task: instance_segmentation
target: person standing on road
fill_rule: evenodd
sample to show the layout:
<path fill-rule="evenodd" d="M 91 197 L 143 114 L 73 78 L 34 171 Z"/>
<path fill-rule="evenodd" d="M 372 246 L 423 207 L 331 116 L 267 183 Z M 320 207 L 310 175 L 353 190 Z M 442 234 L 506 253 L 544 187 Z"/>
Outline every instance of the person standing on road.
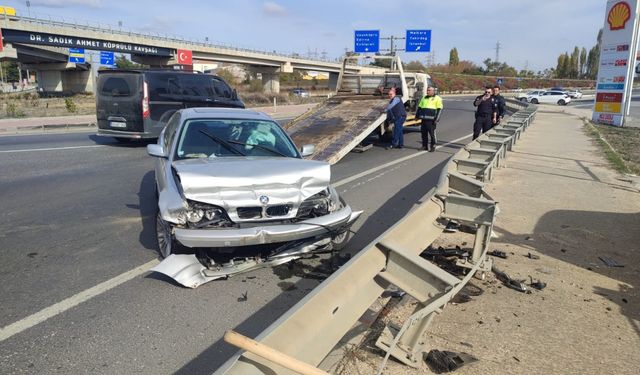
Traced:
<path fill-rule="evenodd" d="M 393 122 L 394 126 L 393 131 L 393 138 L 391 146 L 387 147 L 387 149 L 398 148 L 400 149 L 404 147 L 403 127 L 406 117 L 406 112 L 404 106 L 404 104 L 400 98 L 396 96 L 396 88 L 391 88 L 388 93 L 388 96 L 390 100 L 386 108 L 387 120 Z"/>
<path fill-rule="evenodd" d="M 504 98 L 500 93 L 500 86 L 496 84 L 493 88 L 493 92 L 492 95 L 496 103 L 497 113 L 496 121 L 494 121 L 494 126 L 499 125 L 504 116 L 506 107 L 506 103 Z"/>
<path fill-rule="evenodd" d="M 422 119 L 421 126 L 422 146 L 423 150 L 427 150 L 434 153 L 436 140 L 435 135 L 436 126 L 439 121 L 443 106 L 442 98 L 435 94 L 435 90 L 434 87 L 427 87 L 427 95 L 420 100 L 416 113 L 416 117 Z"/>
<path fill-rule="evenodd" d="M 485 93 L 475 98 L 473 105 L 477 108 L 475 114 L 475 120 L 473 128 L 473 139 L 476 140 L 482 131 L 482 134 L 492 128 L 492 123 L 495 123 L 497 116 L 497 110 L 494 98 L 492 96 L 492 90 L 490 86 L 485 87 Z"/>

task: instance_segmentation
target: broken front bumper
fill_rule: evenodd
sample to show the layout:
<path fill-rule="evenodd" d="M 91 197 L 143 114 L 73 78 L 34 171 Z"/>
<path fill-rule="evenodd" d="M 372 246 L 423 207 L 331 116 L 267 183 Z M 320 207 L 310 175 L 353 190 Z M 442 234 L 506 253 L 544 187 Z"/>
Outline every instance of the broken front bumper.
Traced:
<path fill-rule="evenodd" d="M 330 214 L 292 224 L 279 225 L 279 224 L 259 226 L 250 228 L 216 229 L 187 229 L 175 228 L 175 239 L 186 247 L 226 247 L 245 246 L 292 241 L 324 235 L 330 236 L 347 228 L 361 215 L 362 211 L 354 212 L 347 206 Z"/>

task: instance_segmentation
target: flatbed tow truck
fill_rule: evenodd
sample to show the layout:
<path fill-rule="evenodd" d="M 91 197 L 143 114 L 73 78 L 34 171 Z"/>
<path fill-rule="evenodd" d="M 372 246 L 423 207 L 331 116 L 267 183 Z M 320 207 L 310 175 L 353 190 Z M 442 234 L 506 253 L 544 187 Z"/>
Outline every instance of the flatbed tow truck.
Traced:
<path fill-rule="evenodd" d="M 287 124 L 285 129 L 297 145 L 314 144 L 316 149 L 309 159 L 325 161 L 334 164 L 359 145 L 371 134 L 375 133 L 383 140 L 389 138 L 392 128 L 386 121 L 384 110 L 388 102 L 387 93 L 392 88 L 396 88 L 397 94 L 403 102 L 408 112 L 415 111 L 418 102 L 426 93 L 427 87 L 433 85 L 430 76 L 425 73 L 404 71 L 399 56 L 375 56 L 376 59 L 387 58 L 391 59 L 391 68 L 383 74 L 362 74 L 346 73 L 347 63 L 357 59 L 369 58 L 364 56 L 348 56 L 343 62 L 335 95 Z M 408 116 L 405 125 L 412 125 L 417 123 L 413 116 Z"/>

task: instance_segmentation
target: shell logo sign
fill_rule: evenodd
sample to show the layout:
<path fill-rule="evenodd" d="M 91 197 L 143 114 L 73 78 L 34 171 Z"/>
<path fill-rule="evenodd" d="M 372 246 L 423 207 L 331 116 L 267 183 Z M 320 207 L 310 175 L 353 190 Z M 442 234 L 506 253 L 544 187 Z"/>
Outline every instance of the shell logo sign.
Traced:
<path fill-rule="evenodd" d="M 620 30 L 625 28 L 626 22 L 630 19 L 631 13 L 631 9 L 628 3 L 622 1 L 614 5 L 609 12 L 607 19 L 608 25 L 609 23 L 610 30 Z"/>

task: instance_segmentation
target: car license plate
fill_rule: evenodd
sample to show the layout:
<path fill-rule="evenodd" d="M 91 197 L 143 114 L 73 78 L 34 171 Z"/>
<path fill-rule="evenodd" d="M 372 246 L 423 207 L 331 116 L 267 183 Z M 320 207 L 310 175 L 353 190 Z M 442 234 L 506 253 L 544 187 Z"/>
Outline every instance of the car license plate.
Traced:
<path fill-rule="evenodd" d="M 110 122 L 110 126 L 116 128 L 126 128 L 126 123 L 124 122 L 112 122 L 114 121 Z"/>

